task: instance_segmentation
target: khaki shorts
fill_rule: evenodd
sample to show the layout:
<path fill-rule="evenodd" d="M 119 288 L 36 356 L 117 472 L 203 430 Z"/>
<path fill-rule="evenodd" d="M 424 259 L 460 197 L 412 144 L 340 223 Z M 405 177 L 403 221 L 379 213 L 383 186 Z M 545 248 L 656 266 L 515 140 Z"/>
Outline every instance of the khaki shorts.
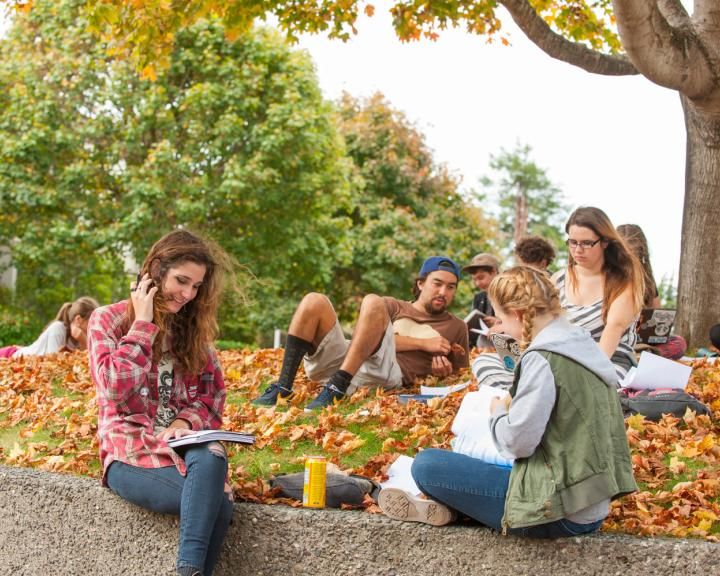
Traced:
<path fill-rule="evenodd" d="M 389 323 L 379 349 L 364 362 L 352 380 L 351 384 L 347 391 L 348 396 L 361 386 L 368 387 L 381 387 L 387 389 L 396 388 L 402 386 L 402 373 L 396 358 L 395 343 L 392 324 Z M 347 353 L 351 341 L 346 339 L 338 321 L 332 330 L 325 336 L 312 356 L 304 356 L 304 366 L 306 374 L 311 380 L 324 383 L 339 369 Z"/>

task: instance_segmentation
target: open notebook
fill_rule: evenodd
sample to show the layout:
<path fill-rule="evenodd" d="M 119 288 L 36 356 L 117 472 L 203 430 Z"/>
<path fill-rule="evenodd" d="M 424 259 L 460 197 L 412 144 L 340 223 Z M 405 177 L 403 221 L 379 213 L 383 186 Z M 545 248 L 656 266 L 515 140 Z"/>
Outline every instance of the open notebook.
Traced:
<path fill-rule="evenodd" d="M 487 315 L 474 308 L 465 318 L 464 320 L 471 332 L 477 333 L 488 338 L 489 328 L 482 319 Z"/>
<path fill-rule="evenodd" d="M 255 440 L 254 435 L 245 433 L 220 430 L 204 430 L 168 440 L 168 445 L 173 448 L 187 445 L 207 443 L 207 442 L 220 441 L 245 444 L 254 444 Z"/>
<path fill-rule="evenodd" d="M 513 460 L 500 454 L 492 438 L 490 427 L 490 405 L 493 398 L 497 397 L 501 398 L 507 396 L 508 392 L 482 384 L 477 392 L 468 392 L 463 399 L 451 428 L 455 436 L 451 441 L 451 445 L 453 452 L 464 454 L 499 466 L 512 467 Z"/>

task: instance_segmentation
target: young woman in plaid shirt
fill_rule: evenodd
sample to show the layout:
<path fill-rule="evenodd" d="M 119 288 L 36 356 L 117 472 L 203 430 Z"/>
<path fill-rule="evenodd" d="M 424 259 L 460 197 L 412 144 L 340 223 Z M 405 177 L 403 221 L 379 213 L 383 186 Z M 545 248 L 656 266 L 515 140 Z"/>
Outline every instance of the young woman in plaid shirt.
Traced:
<path fill-rule="evenodd" d="M 179 575 L 212 575 L 233 513 L 232 495 L 226 483 L 227 459 L 224 449 L 220 443 L 195 445 L 177 452 L 168 446 L 168 439 L 185 435 L 193 431 L 220 428 L 226 393 L 221 368 L 212 346 L 217 333 L 216 314 L 225 272 L 231 271 L 230 259 L 219 247 L 182 229 L 166 234 L 153 246 L 143 264 L 138 281 L 131 284 L 131 298 L 96 310 L 90 319 L 88 336 L 91 373 L 97 389 L 99 414 L 98 433 L 104 485 L 126 500 L 151 510 L 181 516 L 177 568 Z"/>

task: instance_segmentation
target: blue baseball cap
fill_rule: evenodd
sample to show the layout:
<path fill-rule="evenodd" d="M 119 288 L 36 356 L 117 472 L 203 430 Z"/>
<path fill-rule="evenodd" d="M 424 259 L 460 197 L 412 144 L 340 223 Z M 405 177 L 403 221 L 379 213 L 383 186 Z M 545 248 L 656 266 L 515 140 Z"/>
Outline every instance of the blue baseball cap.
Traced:
<path fill-rule="evenodd" d="M 425 260 L 420 270 L 419 275 L 420 278 L 424 278 L 434 271 L 444 271 L 449 272 L 455 275 L 459 281 L 461 277 L 461 272 L 459 266 L 450 258 L 442 256 L 434 256 Z"/>

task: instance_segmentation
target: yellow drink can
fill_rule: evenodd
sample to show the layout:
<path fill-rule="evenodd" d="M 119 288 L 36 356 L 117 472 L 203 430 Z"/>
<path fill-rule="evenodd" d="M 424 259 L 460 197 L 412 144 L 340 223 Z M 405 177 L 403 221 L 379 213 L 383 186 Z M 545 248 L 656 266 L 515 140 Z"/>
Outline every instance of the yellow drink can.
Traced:
<path fill-rule="evenodd" d="M 311 508 L 325 508 L 326 484 L 326 457 L 308 457 L 305 462 L 303 493 L 303 506 Z"/>

